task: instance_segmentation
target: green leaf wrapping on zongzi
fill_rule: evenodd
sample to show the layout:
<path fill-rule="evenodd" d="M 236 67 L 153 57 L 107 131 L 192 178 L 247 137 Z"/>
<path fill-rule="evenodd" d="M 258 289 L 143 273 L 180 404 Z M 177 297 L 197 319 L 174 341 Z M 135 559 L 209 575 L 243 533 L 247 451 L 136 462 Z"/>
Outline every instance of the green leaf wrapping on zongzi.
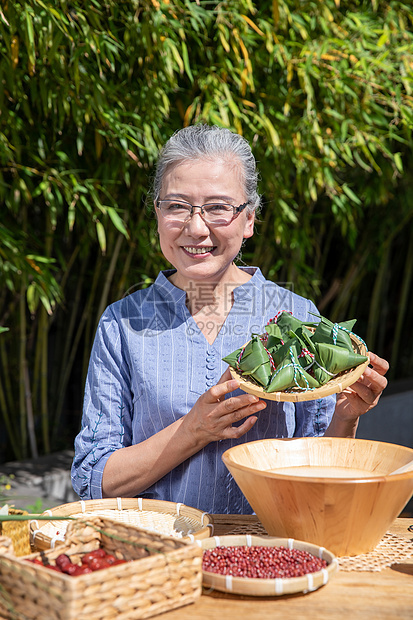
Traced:
<path fill-rule="evenodd" d="M 234 352 L 223 359 L 243 374 L 252 377 L 264 387 L 264 391 L 273 392 L 299 387 L 305 390 L 319 387 L 341 372 L 357 366 L 366 361 L 368 357 L 354 353 L 351 335 L 356 319 L 336 324 L 319 315 L 320 323 L 304 322 L 297 319 L 287 312 L 281 312 L 276 318 L 269 321 L 265 328 L 266 333 L 261 336 L 254 334 L 246 346 Z M 306 328 L 311 326 L 315 331 Z"/>
<path fill-rule="evenodd" d="M 316 326 L 316 323 L 310 322 L 304 322 L 291 315 L 289 312 L 284 311 L 277 317 L 276 324 L 279 328 L 283 336 L 288 334 L 289 331 L 294 331 L 295 333 L 297 329 L 304 325 L 307 326 Z"/>
<path fill-rule="evenodd" d="M 253 336 L 244 349 L 240 349 L 235 367 L 241 371 L 243 375 L 247 375 L 252 377 L 263 386 L 267 385 L 272 373 L 271 361 L 267 352 L 263 344 L 258 336 Z"/>
<path fill-rule="evenodd" d="M 300 387 L 308 389 L 319 387 L 318 381 L 304 370 L 298 361 L 296 353 L 293 347 L 290 347 L 289 354 L 277 368 L 273 375 L 269 384 L 266 390 L 268 392 L 282 391 L 292 387 Z"/>
<path fill-rule="evenodd" d="M 270 338 L 268 338 L 267 347 L 272 356 L 274 362 L 276 366 L 282 363 L 285 357 L 289 355 L 289 349 L 292 347 L 296 355 L 301 366 L 306 369 L 314 362 L 314 354 L 312 350 L 315 345 L 309 345 L 303 340 L 302 335 L 304 331 L 311 337 L 311 333 L 302 325 L 297 328 L 297 332 L 292 331 L 288 332 L 286 341 L 282 344 L 272 347 L 271 345 Z"/>
<path fill-rule="evenodd" d="M 238 359 L 239 356 L 243 348 L 239 348 L 225 357 L 223 358 L 222 358 L 224 362 L 228 363 L 233 368 L 237 369 Z"/>
<path fill-rule="evenodd" d="M 300 346 L 298 341 L 294 332 L 291 331 L 286 338 L 285 342 L 275 346 L 271 346 L 271 341 L 267 342 L 267 348 L 271 354 L 276 367 L 283 362 L 284 358 L 289 357 L 290 346 L 294 348 L 296 352 L 298 347 Z"/>
<path fill-rule="evenodd" d="M 324 317 L 320 317 L 320 320 L 312 337 L 312 341 L 316 343 L 325 343 L 347 348 L 351 353 L 353 350 L 352 342 L 349 334 L 357 320 L 355 319 L 339 323 L 333 323 Z"/>
<path fill-rule="evenodd" d="M 315 363 L 312 370 L 313 374 L 321 384 L 324 384 L 334 376 L 343 371 L 357 366 L 369 359 L 365 356 L 349 351 L 343 347 L 322 343 L 315 343 Z"/>
<path fill-rule="evenodd" d="M 277 348 L 283 344 L 283 338 L 282 333 L 280 329 L 276 323 L 270 323 L 265 326 L 265 328 L 267 335 L 267 349 L 273 349 Z"/>

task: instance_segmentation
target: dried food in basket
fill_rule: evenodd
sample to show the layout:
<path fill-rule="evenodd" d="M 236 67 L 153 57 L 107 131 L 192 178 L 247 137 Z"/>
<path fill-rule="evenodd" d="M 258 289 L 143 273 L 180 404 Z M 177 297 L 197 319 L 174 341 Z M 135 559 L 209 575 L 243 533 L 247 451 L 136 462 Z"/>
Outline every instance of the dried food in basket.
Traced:
<path fill-rule="evenodd" d="M 333 323 L 320 315 L 320 321 L 311 323 L 301 321 L 287 312 L 282 312 L 269 321 L 263 335 L 252 334 L 251 339 L 246 345 L 223 358 L 231 367 L 263 389 L 268 394 L 292 389 L 306 391 L 315 389 L 324 385 L 341 372 L 354 368 L 368 361 L 368 356 L 354 351 L 352 336 L 362 340 L 352 332 L 356 320 L 339 323 Z"/>
<path fill-rule="evenodd" d="M 62 553 L 57 557 L 53 563 L 46 559 L 42 559 L 37 557 L 33 558 L 27 558 L 27 560 L 43 567 L 72 576 L 78 576 L 91 573 L 98 570 L 103 570 L 126 562 L 127 560 L 117 557 L 107 551 L 101 547 L 93 551 L 84 553 L 81 557 L 74 561 L 66 554 Z"/>
<path fill-rule="evenodd" d="M 65 544 L 57 548 L 39 552 L 23 558 L 0 556 L 0 580 L 4 602 L 17 618 L 36 620 L 43 618 L 50 620 L 78 620 L 82 618 L 112 618 L 120 616 L 125 619 L 147 618 L 193 602 L 200 596 L 202 579 L 202 551 L 197 545 L 144 530 L 105 518 L 91 517 L 86 519 L 76 519 L 69 523 Z M 79 563 L 84 555 L 100 548 L 116 557 L 127 561 L 121 564 L 82 575 L 75 578 L 60 572 L 50 570 L 26 559 L 40 559 L 44 562 L 54 563 L 59 555 L 65 554 L 75 563 Z"/>

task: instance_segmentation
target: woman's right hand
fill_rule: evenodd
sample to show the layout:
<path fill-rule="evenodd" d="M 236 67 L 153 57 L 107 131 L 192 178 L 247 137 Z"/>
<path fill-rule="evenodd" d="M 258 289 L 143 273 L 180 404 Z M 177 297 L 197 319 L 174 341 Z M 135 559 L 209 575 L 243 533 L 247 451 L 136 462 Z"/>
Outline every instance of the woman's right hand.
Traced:
<path fill-rule="evenodd" d="M 219 382 L 202 395 L 199 398 L 183 420 L 183 426 L 199 449 L 211 442 L 226 439 L 235 439 L 242 436 L 253 427 L 258 418 L 252 414 L 262 411 L 266 406 L 266 402 L 253 395 L 247 393 L 229 398 L 224 397 L 238 388 L 241 384 L 232 378 L 228 367 Z M 232 426 L 238 421 L 247 418 L 240 426 Z"/>

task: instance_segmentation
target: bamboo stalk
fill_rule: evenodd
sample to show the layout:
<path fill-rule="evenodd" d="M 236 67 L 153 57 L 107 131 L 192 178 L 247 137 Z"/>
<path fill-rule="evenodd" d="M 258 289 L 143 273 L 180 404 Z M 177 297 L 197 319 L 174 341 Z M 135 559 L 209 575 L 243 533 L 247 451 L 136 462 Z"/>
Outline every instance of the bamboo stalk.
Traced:
<path fill-rule="evenodd" d="M 36 342 L 34 355 L 32 379 L 32 400 L 36 409 L 40 409 L 42 436 L 44 450 L 47 455 L 50 451 L 50 447 L 48 427 L 48 350 L 47 338 L 48 330 L 48 315 L 43 305 L 40 305 L 38 312 Z M 46 347 L 46 354 L 43 352 Z"/>
<path fill-rule="evenodd" d="M 40 392 L 41 414 L 41 423 L 44 453 L 50 454 L 49 429 L 48 388 L 48 337 L 49 331 L 48 322 L 48 316 L 45 308 L 42 305 L 38 329 L 38 336 L 41 340 L 41 371 Z M 53 247 L 53 229 L 50 209 L 45 209 L 46 226 L 45 245 L 45 253 L 47 258 L 50 259 Z"/>
<path fill-rule="evenodd" d="M 42 352 L 40 344 L 41 340 L 41 331 L 42 314 L 40 310 L 39 312 L 38 325 L 36 341 L 34 353 L 33 363 L 32 392 L 32 398 L 34 403 L 38 403 L 38 397 L 40 385 L 41 356 Z"/>
<path fill-rule="evenodd" d="M 65 331 L 65 340 L 63 350 L 60 359 L 59 379 L 57 383 L 56 401 L 54 416 L 52 424 L 53 425 L 52 436 L 55 437 L 60 420 L 64 399 L 66 395 L 66 389 L 71 370 L 71 362 L 70 364 L 72 343 L 80 305 L 82 296 L 82 290 L 84 279 L 89 257 L 89 249 L 87 248 L 81 264 L 80 271 L 76 284 L 76 289 L 70 315 L 69 325 Z"/>
<path fill-rule="evenodd" d="M 376 336 L 380 323 L 380 315 L 382 308 L 380 301 L 383 297 L 383 289 L 385 285 L 385 280 L 388 274 L 388 269 L 390 244 L 387 244 L 382 255 L 376 277 L 371 298 L 369 313 L 367 332 L 367 342 L 369 343 L 369 347 L 374 350 L 377 345 L 376 340 Z"/>
<path fill-rule="evenodd" d="M 82 367 L 82 386 L 86 385 L 85 384 L 87 371 L 88 367 L 91 348 L 92 346 L 91 341 L 95 331 L 92 332 L 92 321 L 94 326 L 91 309 L 94 301 L 100 276 L 101 268 L 103 260 L 101 253 L 99 253 L 97 263 L 94 270 L 91 288 L 87 303 L 87 318 L 85 328 Z"/>
<path fill-rule="evenodd" d="M 5 425 L 9 440 L 14 454 L 16 459 L 19 460 L 22 458 L 16 438 L 14 430 L 14 427 L 11 422 L 9 414 L 2 382 L 0 377 L 0 408 Z"/>
<path fill-rule="evenodd" d="M 125 284 L 132 260 L 134 254 L 136 250 L 136 243 L 130 243 L 128 251 L 125 259 L 123 263 L 122 273 L 120 277 L 116 295 L 116 299 L 120 299 L 125 292 Z"/>
<path fill-rule="evenodd" d="M 40 385 L 41 421 L 43 444 L 45 454 L 50 454 L 49 427 L 48 391 L 48 314 L 43 306 L 40 311 L 42 320 L 39 321 L 38 338 L 40 335 L 41 343 L 41 378 Z"/>
<path fill-rule="evenodd" d="M 110 262 L 108 270 L 106 276 L 98 310 L 97 315 L 96 326 L 100 318 L 107 305 L 108 301 L 109 291 L 112 284 L 114 274 L 120 251 L 123 241 L 125 238 L 123 234 L 119 233 L 115 243 L 115 246 L 112 253 Z"/>
<path fill-rule="evenodd" d="M 390 379 L 394 376 L 399 356 L 400 343 L 409 299 L 409 290 L 410 290 L 413 277 L 413 234 L 410 237 L 402 283 L 402 287 L 400 299 L 398 307 L 399 308 L 394 336 L 391 356 L 390 373 Z"/>
<path fill-rule="evenodd" d="M 30 381 L 28 369 L 27 360 L 25 360 L 24 367 L 25 398 L 26 403 L 27 423 L 29 437 L 31 450 L 32 458 L 38 458 L 38 453 L 35 434 L 34 420 L 33 416 L 32 401 L 30 387 Z"/>
<path fill-rule="evenodd" d="M 335 322 L 339 316 L 344 314 L 353 290 L 354 290 L 356 282 L 364 276 L 363 268 L 369 253 L 367 248 L 362 254 L 358 254 L 354 261 L 350 264 L 341 286 L 340 291 L 333 306 L 330 315 L 330 319 Z"/>
<path fill-rule="evenodd" d="M 7 354 L 5 342 L 5 337 L 0 339 L 0 357 L 2 365 L 3 370 L 4 382 L 4 388 L 6 404 L 7 410 L 13 410 L 15 401 L 12 388 L 10 375 L 10 371 L 9 366 L 7 362 Z"/>
<path fill-rule="evenodd" d="M 24 276 L 22 280 L 20 292 L 21 292 L 19 303 L 19 323 L 20 335 L 19 358 L 19 408 L 20 430 L 20 441 L 23 458 L 27 458 L 27 424 L 26 407 L 25 384 L 25 377 L 24 377 L 26 358 L 26 316 L 25 295 L 26 285 Z"/>
<path fill-rule="evenodd" d="M 56 414 L 54 422 L 53 434 L 53 438 L 55 438 L 57 434 L 66 390 L 77 351 L 82 333 L 85 325 L 89 310 L 86 306 L 78 323 L 78 327 L 73 342 L 69 357 L 65 366 L 62 379 L 62 385 L 56 409 Z"/>

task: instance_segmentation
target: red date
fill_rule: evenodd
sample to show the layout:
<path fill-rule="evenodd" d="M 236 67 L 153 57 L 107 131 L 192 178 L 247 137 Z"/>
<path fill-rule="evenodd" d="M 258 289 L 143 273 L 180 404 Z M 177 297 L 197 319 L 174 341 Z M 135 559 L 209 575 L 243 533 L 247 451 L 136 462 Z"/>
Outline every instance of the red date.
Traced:
<path fill-rule="evenodd" d="M 61 554 L 55 559 L 55 564 L 43 563 L 40 558 L 27 559 L 31 562 L 59 572 L 74 576 L 86 574 L 126 562 L 126 560 L 118 559 L 113 555 L 106 552 L 102 547 L 98 549 L 84 554 L 81 559 L 81 564 L 75 564 L 67 554 Z"/>
<path fill-rule="evenodd" d="M 105 558 L 107 555 L 106 551 L 102 548 L 100 548 L 90 552 L 86 553 L 82 558 L 82 564 L 88 564 L 92 559 L 97 558 Z"/>

